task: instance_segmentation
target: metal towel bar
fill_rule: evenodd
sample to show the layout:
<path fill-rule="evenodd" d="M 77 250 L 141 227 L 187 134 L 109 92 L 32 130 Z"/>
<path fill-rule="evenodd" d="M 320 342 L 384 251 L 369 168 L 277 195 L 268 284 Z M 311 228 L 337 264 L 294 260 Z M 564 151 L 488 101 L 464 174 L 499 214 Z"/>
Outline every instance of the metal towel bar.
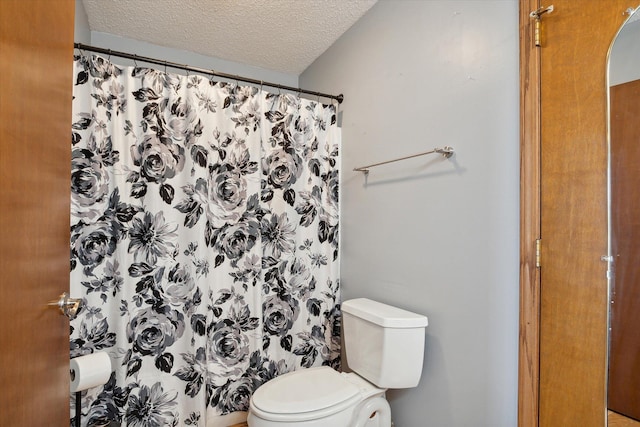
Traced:
<path fill-rule="evenodd" d="M 434 153 L 442 154 L 446 158 L 450 158 L 454 153 L 454 149 L 449 146 L 445 146 L 441 148 L 436 148 L 430 151 L 403 157 L 395 159 L 377 163 L 359 167 L 352 169 L 355 171 L 362 172 L 366 174 L 368 173 L 370 168 L 390 163 L 417 157 Z"/>

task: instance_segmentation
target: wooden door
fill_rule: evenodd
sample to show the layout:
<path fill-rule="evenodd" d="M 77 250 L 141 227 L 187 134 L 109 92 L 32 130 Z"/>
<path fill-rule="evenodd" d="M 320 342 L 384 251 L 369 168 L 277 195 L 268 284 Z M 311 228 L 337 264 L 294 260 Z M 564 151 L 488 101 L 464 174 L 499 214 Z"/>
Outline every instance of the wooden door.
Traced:
<path fill-rule="evenodd" d="M 640 261 L 640 215 L 640 128 L 637 120 L 640 115 L 640 79 L 611 87 L 610 92 L 611 118 L 611 205 L 612 251 L 615 261 L 615 274 L 612 282 L 611 303 L 608 405 L 609 409 L 640 421 L 640 309 L 640 275 L 637 271 Z"/>
<path fill-rule="evenodd" d="M 607 254 L 607 167 L 606 61 L 608 48 L 625 17 L 624 12 L 628 7 L 637 6 L 637 0 L 610 0 L 603 2 L 592 0 L 555 0 L 544 5 L 554 4 L 554 11 L 542 17 L 542 47 L 532 49 L 533 29 L 527 14 L 541 5 L 538 0 L 523 0 L 521 15 L 521 49 L 522 126 L 521 259 L 521 314 L 519 426 L 558 426 L 603 427 L 606 422 L 607 293 L 607 264 L 600 259 Z M 540 239 L 540 268 L 535 268 L 535 236 Z"/>
<path fill-rule="evenodd" d="M 606 402 L 607 294 L 606 264 L 600 257 L 607 254 L 607 173 L 606 102 L 606 53 L 618 27 L 622 21 L 624 8 L 617 10 L 614 0 L 603 9 L 602 2 L 563 0 L 554 2 L 555 11 L 545 17 L 545 44 L 541 49 L 541 252 L 540 363 L 540 426 L 560 426 L 601 427 L 605 426 Z"/>
<path fill-rule="evenodd" d="M 70 0 L 0 0 L 0 379 L 0 425 L 8 427 L 39 426 L 61 426 L 69 424 L 69 322 L 56 309 L 47 307 L 46 303 L 69 289 L 69 240 L 70 140 L 74 3 Z"/>

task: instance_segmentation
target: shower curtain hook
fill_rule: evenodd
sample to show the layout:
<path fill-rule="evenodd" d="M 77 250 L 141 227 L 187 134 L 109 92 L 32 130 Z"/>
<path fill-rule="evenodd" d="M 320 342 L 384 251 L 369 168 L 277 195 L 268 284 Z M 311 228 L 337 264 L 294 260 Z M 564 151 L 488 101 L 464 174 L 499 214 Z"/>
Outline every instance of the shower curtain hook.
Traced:
<path fill-rule="evenodd" d="M 133 56 L 134 65 L 137 69 L 138 67 L 137 60 L 137 56 L 135 53 Z"/>
<path fill-rule="evenodd" d="M 277 97 L 272 93 L 270 91 L 269 95 L 272 95 L 273 100 L 270 107 L 270 111 L 273 111 L 274 108 L 277 100 L 279 99 L 279 96 Z"/>
<path fill-rule="evenodd" d="M 111 57 L 112 52 L 110 48 L 108 51 L 108 57 L 107 59 L 110 63 Z"/>

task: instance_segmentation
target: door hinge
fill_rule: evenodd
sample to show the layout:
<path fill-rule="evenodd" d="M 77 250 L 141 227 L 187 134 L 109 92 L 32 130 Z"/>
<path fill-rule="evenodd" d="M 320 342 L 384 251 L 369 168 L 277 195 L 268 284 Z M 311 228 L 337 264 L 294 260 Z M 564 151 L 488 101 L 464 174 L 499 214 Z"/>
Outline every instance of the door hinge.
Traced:
<path fill-rule="evenodd" d="M 541 239 L 536 239 L 535 244 L 535 264 L 536 268 L 540 268 L 541 266 Z"/>
<path fill-rule="evenodd" d="M 541 20 L 542 16 L 546 13 L 550 13 L 554 10 L 554 6 L 552 5 L 548 7 L 542 7 L 531 12 L 529 16 L 534 20 L 534 40 L 535 46 L 540 47 L 542 43 L 541 38 Z"/>

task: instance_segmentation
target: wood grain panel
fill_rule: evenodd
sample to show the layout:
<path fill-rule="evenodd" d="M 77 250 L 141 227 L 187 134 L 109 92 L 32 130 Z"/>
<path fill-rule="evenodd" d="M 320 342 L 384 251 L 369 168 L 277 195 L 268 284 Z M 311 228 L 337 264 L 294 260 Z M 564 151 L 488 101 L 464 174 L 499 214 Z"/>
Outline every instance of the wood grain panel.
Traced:
<path fill-rule="evenodd" d="M 559 0 L 553 2 L 556 11 L 544 17 L 546 42 L 541 51 L 541 225 L 542 250 L 540 324 L 540 385 L 539 426 L 561 426 L 602 427 L 606 422 L 606 398 L 607 298 L 606 264 L 599 259 L 607 253 L 607 187 L 606 176 L 607 154 L 606 109 L 606 56 L 611 42 L 624 18 L 623 11 L 633 3 L 628 0 L 609 0 L 604 8 L 602 2 L 592 1 Z"/>
<path fill-rule="evenodd" d="M 612 411 L 608 411 L 608 427 L 640 427 L 640 421 L 636 421 L 631 419 Z"/>
<path fill-rule="evenodd" d="M 0 0 L 0 326 L 0 426 L 61 426 L 69 424 L 69 320 L 45 304 L 69 288 L 69 242 L 70 140 L 74 2 L 70 0 Z"/>
<path fill-rule="evenodd" d="M 610 326 L 608 408 L 628 417 L 640 420 L 640 311 L 640 286 L 638 268 L 640 264 L 640 248 L 638 244 L 640 240 L 640 160 L 640 127 L 637 122 L 640 115 L 640 79 L 611 87 L 610 92 L 611 127 L 611 210 L 612 252 L 615 262 L 615 274 L 612 282 Z"/>

